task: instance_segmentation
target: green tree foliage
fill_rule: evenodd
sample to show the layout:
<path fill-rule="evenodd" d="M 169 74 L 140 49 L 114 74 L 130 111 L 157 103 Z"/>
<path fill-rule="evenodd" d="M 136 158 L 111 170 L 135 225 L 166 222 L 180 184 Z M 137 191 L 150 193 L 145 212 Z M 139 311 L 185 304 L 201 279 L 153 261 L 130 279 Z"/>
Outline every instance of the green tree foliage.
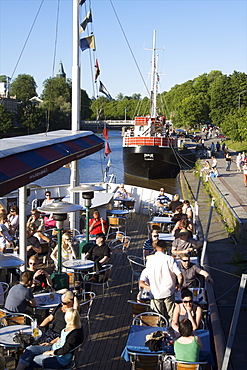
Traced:
<path fill-rule="evenodd" d="M 37 96 L 36 90 L 37 86 L 35 81 L 33 77 L 31 75 L 25 74 L 19 74 L 18 76 L 13 82 L 11 86 L 11 94 L 12 96 L 16 96 L 17 99 L 23 102 L 27 101 L 32 98 L 32 97 Z"/>
<path fill-rule="evenodd" d="M 13 123 L 12 116 L 11 114 L 3 104 L 0 104 L 0 120 L 1 124 L 0 125 L 0 132 L 2 133 L 6 133 L 10 131 L 13 127 Z"/>
<path fill-rule="evenodd" d="M 31 131 L 37 131 L 41 128 L 44 128 L 45 126 L 46 119 L 45 115 L 45 111 L 34 103 L 30 101 L 25 101 L 27 102 L 23 102 L 18 106 L 16 116 L 17 121 L 20 123 L 22 127 L 27 129 L 27 130 L 28 135 Z"/>
<path fill-rule="evenodd" d="M 234 110 L 232 109 L 230 113 L 226 115 L 222 124 L 222 128 L 225 134 L 230 137 L 233 141 L 247 141 L 247 107 L 242 106 L 240 109 Z"/>
<path fill-rule="evenodd" d="M 7 82 L 8 77 L 5 75 L 0 75 L 0 82 Z"/>

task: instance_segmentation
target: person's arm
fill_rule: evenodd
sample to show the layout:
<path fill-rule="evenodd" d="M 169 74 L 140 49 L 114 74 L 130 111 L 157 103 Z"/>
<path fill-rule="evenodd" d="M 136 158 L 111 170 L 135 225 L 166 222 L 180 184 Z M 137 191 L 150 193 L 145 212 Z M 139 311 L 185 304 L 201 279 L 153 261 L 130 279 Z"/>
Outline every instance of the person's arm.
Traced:
<path fill-rule="evenodd" d="M 54 316 L 51 314 L 45 318 L 41 323 L 39 326 L 41 327 L 45 327 L 46 326 L 54 319 Z"/>
<path fill-rule="evenodd" d="M 57 256 L 58 246 L 56 246 L 50 255 L 51 259 L 56 263 L 57 263 Z"/>
<path fill-rule="evenodd" d="M 89 232 L 91 232 L 95 226 L 98 221 L 97 219 L 93 219 L 89 221 Z"/>
<path fill-rule="evenodd" d="M 139 282 L 139 286 L 140 288 L 144 288 L 148 290 L 150 290 L 150 285 L 145 282 L 144 280 L 140 280 Z"/>
<path fill-rule="evenodd" d="M 201 248 L 203 244 L 201 241 L 190 238 L 189 242 L 191 243 L 192 247 L 192 248 L 197 249 Z"/>
<path fill-rule="evenodd" d="M 200 347 L 200 350 L 203 346 L 202 342 L 200 338 L 201 337 L 196 336 L 195 337 Z"/>
<path fill-rule="evenodd" d="M 197 306 L 196 311 L 195 313 L 193 310 L 193 304 L 192 306 L 186 307 L 184 306 L 185 309 L 188 315 L 188 319 L 190 320 L 192 324 L 193 330 L 197 330 L 200 324 L 202 316 L 202 311 L 201 307 Z"/>
<path fill-rule="evenodd" d="M 178 284 L 176 288 L 177 290 L 181 290 L 183 283 L 183 276 L 181 272 L 179 275 L 177 275 Z"/>
<path fill-rule="evenodd" d="M 211 277 L 205 270 L 202 270 L 198 273 L 203 276 L 204 276 L 205 280 L 208 282 L 213 283 L 213 279 Z"/>
<path fill-rule="evenodd" d="M 103 218 L 100 218 L 101 225 L 102 229 L 102 231 L 105 235 L 106 232 L 105 221 L 104 222 Z"/>
<path fill-rule="evenodd" d="M 172 328 L 178 332 L 179 330 L 179 325 L 178 327 L 179 322 L 180 308 L 179 304 L 175 304 L 175 308 L 173 312 L 172 324 Z"/>
<path fill-rule="evenodd" d="M 34 279 L 40 275 L 43 275 L 41 274 L 45 275 L 47 284 L 48 286 L 52 287 L 52 281 L 49 275 L 45 270 L 41 269 L 38 270 L 34 273 L 33 278 Z"/>
<path fill-rule="evenodd" d="M 34 297 L 33 299 L 28 302 L 31 307 L 36 307 L 36 301 Z"/>
<path fill-rule="evenodd" d="M 39 237 L 40 238 L 44 241 L 48 243 L 50 242 L 50 239 L 46 236 L 40 231 L 37 232 Z"/>
<path fill-rule="evenodd" d="M 55 350 L 54 349 L 54 354 L 57 355 L 64 355 L 67 353 L 68 353 L 76 347 L 81 343 L 83 342 L 83 337 L 84 337 L 83 333 L 83 329 L 82 328 L 80 329 L 75 329 L 73 330 L 67 335 L 65 344 L 62 347 Z"/>
<path fill-rule="evenodd" d="M 103 263 L 107 262 L 107 261 L 109 257 L 108 256 L 104 256 L 99 262 L 100 264 L 104 264 Z"/>

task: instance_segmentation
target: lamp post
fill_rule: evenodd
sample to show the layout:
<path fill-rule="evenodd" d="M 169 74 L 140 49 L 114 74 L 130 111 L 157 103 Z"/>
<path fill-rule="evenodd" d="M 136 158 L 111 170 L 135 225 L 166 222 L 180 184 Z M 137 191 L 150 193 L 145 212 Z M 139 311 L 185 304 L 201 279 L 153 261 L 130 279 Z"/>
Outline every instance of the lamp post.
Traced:
<path fill-rule="evenodd" d="M 105 188 L 91 184 L 82 184 L 69 190 L 72 192 L 81 192 L 82 194 L 82 198 L 84 199 L 84 203 L 86 210 L 86 241 L 79 244 L 79 257 L 81 258 L 82 251 L 86 252 L 88 250 L 92 243 L 89 243 L 89 210 L 92 204 L 92 200 L 94 197 L 94 191 L 100 191 L 105 190 Z"/>
<path fill-rule="evenodd" d="M 68 219 L 67 218 L 67 213 L 76 211 L 83 208 L 79 205 L 61 201 L 56 201 L 52 203 L 38 208 L 39 211 L 43 212 L 52 213 L 53 217 L 56 221 L 56 226 L 58 234 L 58 271 L 52 274 L 51 279 L 55 281 L 53 281 L 56 290 L 69 287 L 69 282 L 67 273 L 62 273 L 61 268 L 62 270 L 62 253 L 61 249 L 62 233 L 64 220 Z"/>
<path fill-rule="evenodd" d="M 240 92 L 239 94 L 238 105 L 239 110 L 240 108 L 240 95 L 245 92 L 247 92 L 247 90 L 244 90 Z"/>

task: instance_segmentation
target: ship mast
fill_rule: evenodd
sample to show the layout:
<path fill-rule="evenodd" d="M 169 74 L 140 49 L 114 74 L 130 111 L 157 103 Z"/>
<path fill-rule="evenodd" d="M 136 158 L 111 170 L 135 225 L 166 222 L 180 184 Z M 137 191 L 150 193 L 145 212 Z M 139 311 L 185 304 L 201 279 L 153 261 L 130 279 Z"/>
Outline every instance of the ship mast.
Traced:
<path fill-rule="evenodd" d="M 153 45 L 152 64 L 151 83 L 151 98 L 150 96 L 151 102 L 151 107 L 150 114 L 151 118 L 156 118 L 157 114 L 156 99 L 157 101 L 157 75 L 156 70 L 157 72 L 156 55 L 156 30 L 154 30 L 153 39 Z"/>

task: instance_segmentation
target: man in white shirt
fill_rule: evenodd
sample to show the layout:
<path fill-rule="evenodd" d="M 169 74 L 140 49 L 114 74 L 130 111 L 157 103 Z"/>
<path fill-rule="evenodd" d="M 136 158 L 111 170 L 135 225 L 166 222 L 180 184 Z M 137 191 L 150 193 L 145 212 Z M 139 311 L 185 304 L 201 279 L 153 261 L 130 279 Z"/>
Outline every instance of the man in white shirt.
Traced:
<path fill-rule="evenodd" d="M 155 311 L 161 314 L 166 317 L 169 322 L 172 319 L 174 307 L 175 307 L 175 298 L 174 294 L 176 289 L 180 289 L 182 285 L 183 281 L 182 274 L 176 262 L 173 257 L 169 256 L 164 253 L 166 249 L 166 242 L 162 240 L 159 240 L 156 245 L 156 252 L 154 255 L 150 256 L 147 262 L 146 267 L 143 271 L 140 277 L 140 287 L 150 290 L 153 297 L 151 300 L 151 308 Z"/>

